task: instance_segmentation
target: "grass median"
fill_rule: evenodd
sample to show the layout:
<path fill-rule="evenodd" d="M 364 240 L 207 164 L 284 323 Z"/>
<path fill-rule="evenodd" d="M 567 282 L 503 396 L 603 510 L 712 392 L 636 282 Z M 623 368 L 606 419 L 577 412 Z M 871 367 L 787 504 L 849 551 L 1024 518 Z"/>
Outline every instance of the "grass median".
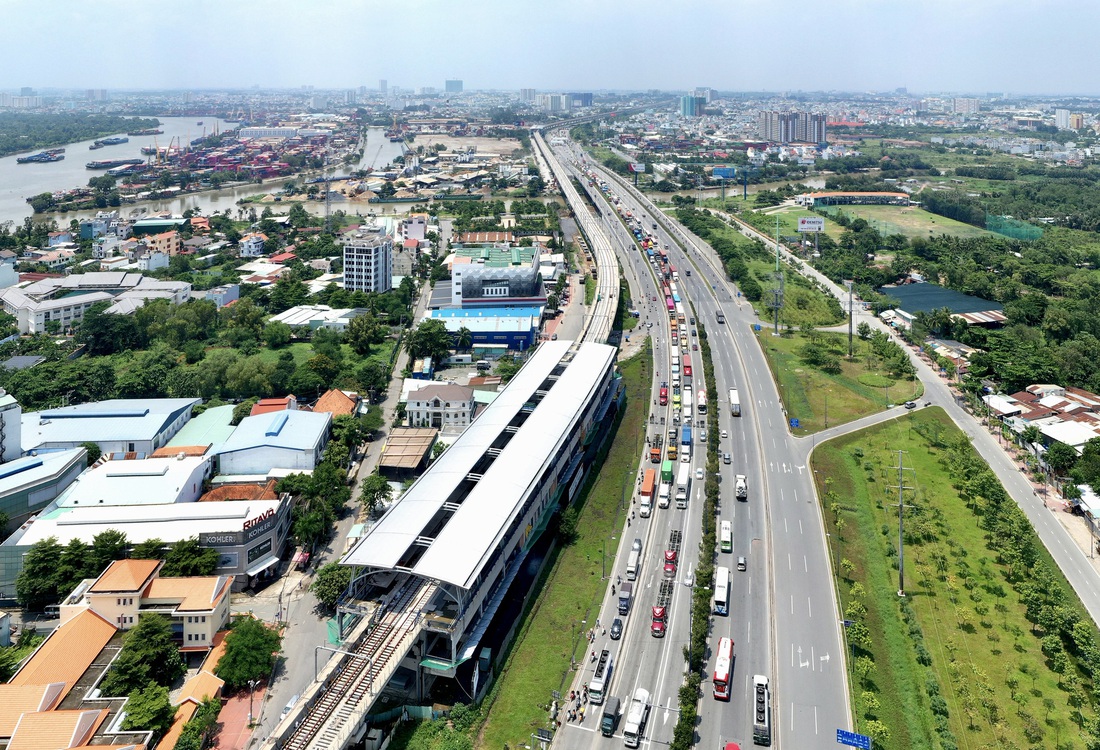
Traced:
<path fill-rule="evenodd" d="M 576 542 L 566 547 L 556 548 L 555 557 L 548 565 L 541 591 L 521 627 L 493 692 L 493 698 L 475 746 L 496 749 L 529 741 L 534 730 L 547 727 L 551 691 L 567 688 L 570 680 L 570 652 L 583 664 L 586 651 L 585 630 L 595 622 L 607 583 L 601 576 L 611 573 L 623 522 L 623 503 L 630 504 L 639 460 L 643 450 L 649 409 L 648 395 L 652 372 L 649 342 L 642 352 L 620 364 L 627 401 L 601 467 L 587 483 L 577 507 L 579 511 Z M 606 552 L 606 569 L 602 560 Z"/>
<path fill-rule="evenodd" d="M 824 509 L 849 647 L 853 706 L 859 731 L 875 738 L 875 748 L 1095 747 L 1089 686 L 1095 669 L 1096 629 L 1023 515 L 963 435 L 941 409 L 927 409 L 817 446 L 812 463 Z M 905 543 L 905 597 L 898 597 L 898 451 L 904 461 Z"/>

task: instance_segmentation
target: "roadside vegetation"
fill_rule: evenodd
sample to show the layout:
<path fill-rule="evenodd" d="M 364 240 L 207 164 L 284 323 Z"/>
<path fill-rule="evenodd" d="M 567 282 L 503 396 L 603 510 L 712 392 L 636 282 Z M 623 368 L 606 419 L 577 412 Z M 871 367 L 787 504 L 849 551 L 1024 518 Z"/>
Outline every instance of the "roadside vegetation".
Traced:
<path fill-rule="evenodd" d="M 930 409 L 817 446 L 812 461 L 830 542 L 843 617 L 848 621 L 849 669 L 857 731 L 873 736 L 877 748 L 946 748 L 1011 747 L 1096 748 L 1100 742 L 1095 686 L 1100 675 L 1100 644 L 1096 628 L 1027 521 L 991 471 L 941 409 Z M 905 510 L 905 598 L 898 597 L 898 451 L 904 460 Z"/>
<path fill-rule="evenodd" d="M 804 435 L 861 418 L 892 405 L 919 398 L 924 391 L 907 353 L 882 332 L 873 332 L 866 323 L 861 323 L 858 335 L 853 337 L 853 358 L 848 360 L 847 333 L 819 331 L 807 326 L 799 330 L 781 329 L 781 336 L 775 337 L 769 325 L 757 334 L 757 339 L 765 354 L 774 379 L 779 385 L 780 396 L 788 419 L 799 419 L 798 427 L 791 427 L 792 434 Z"/>
<path fill-rule="evenodd" d="M 103 114 L 81 113 L 53 113 L 45 114 L 8 112 L 0 114 L 0 157 L 15 153 L 65 145 L 69 143 L 125 133 L 131 131 L 158 127 L 160 121 L 155 118 L 137 118 Z"/>
<path fill-rule="evenodd" d="M 532 590 L 538 594 L 530 601 L 496 682 L 482 706 L 455 705 L 448 718 L 406 725 L 396 734 L 390 750 L 467 750 L 471 748 L 515 748 L 527 743 L 535 729 L 548 728 L 551 691 L 567 691 L 572 678 L 571 658 L 585 665 L 587 629 L 593 627 L 607 584 L 603 572 L 610 574 L 634 488 L 639 458 L 642 454 L 649 401 L 647 396 L 652 377 L 651 350 L 648 343 L 636 356 L 619 363 L 626 392 L 626 404 L 605 447 L 598 471 L 590 476 L 576 503 L 563 512 L 558 531 L 559 539 Z"/>

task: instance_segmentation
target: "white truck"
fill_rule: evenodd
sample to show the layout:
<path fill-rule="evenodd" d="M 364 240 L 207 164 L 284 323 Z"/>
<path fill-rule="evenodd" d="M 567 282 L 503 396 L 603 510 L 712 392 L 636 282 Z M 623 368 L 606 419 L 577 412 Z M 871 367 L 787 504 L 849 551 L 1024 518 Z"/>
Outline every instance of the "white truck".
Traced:
<path fill-rule="evenodd" d="M 642 543 L 640 538 L 636 538 L 633 543 L 629 554 L 626 572 L 628 581 L 632 581 L 636 580 L 641 559 Z"/>
<path fill-rule="evenodd" d="M 685 509 L 688 503 L 690 490 L 691 478 L 691 468 L 690 464 L 682 463 L 679 468 L 677 479 L 676 495 L 675 496 L 677 509 Z"/>
<path fill-rule="evenodd" d="M 623 731 L 624 745 L 630 748 L 638 748 L 644 731 L 650 708 L 649 703 L 650 693 L 643 688 L 638 688 L 635 692 L 630 705 Z"/>
<path fill-rule="evenodd" d="M 638 513 L 640 517 L 647 518 L 651 516 L 652 506 L 652 500 L 650 496 L 645 495 L 641 495 L 639 499 L 639 506 Z"/>
<path fill-rule="evenodd" d="M 737 500 L 743 501 L 747 501 L 747 479 L 745 475 L 738 474 L 735 478 L 735 493 Z"/>
<path fill-rule="evenodd" d="M 658 501 L 658 507 L 664 509 L 668 508 L 670 504 L 670 483 L 662 483 L 659 488 Z"/>

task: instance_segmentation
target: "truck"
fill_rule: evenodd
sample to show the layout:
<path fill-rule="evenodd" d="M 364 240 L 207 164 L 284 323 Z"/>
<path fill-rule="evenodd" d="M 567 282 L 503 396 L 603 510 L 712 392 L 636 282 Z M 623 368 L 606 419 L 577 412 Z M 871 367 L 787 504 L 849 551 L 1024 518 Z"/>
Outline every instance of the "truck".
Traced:
<path fill-rule="evenodd" d="M 675 498 L 676 500 L 676 507 L 679 509 L 685 509 L 688 504 L 691 480 L 691 468 L 690 464 L 681 464 L 678 472 Z"/>
<path fill-rule="evenodd" d="M 692 428 L 687 425 L 683 425 L 681 433 L 681 444 L 685 446 L 690 446 L 692 443 Z"/>
<path fill-rule="evenodd" d="M 660 447 L 656 446 L 651 447 L 649 453 L 651 463 L 661 463 L 661 451 Z"/>
<path fill-rule="evenodd" d="M 651 635 L 656 638 L 663 638 L 666 632 L 667 626 L 668 612 L 674 588 L 674 582 L 666 579 L 661 581 L 656 603 L 652 608 L 652 612 Z"/>
<path fill-rule="evenodd" d="M 729 389 L 728 395 L 730 403 L 731 416 L 737 417 L 741 416 L 741 408 L 738 389 Z"/>
<path fill-rule="evenodd" d="M 738 474 L 735 478 L 735 494 L 738 501 L 747 501 L 747 479 L 745 475 Z"/>
<path fill-rule="evenodd" d="M 678 530 L 671 530 L 668 546 L 665 552 L 664 575 L 667 578 L 674 578 L 676 574 L 679 552 L 681 547 L 682 537 L 682 532 Z"/>
<path fill-rule="evenodd" d="M 660 398 L 660 405 L 667 405 L 668 401 L 668 389 L 667 384 L 662 384 L 659 392 Z"/>
<path fill-rule="evenodd" d="M 674 443 L 668 443 L 666 457 L 668 461 L 673 462 L 677 461 L 679 454 L 678 446 Z"/>
<path fill-rule="evenodd" d="M 662 482 L 659 489 L 657 506 L 663 509 L 668 508 L 670 504 L 671 488 L 671 482 Z"/>
<path fill-rule="evenodd" d="M 620 712 L 620 703 L 619 699 L 613 696 L 607 696 L 606 700 L 604 701 L 601 720 L 600 729 L 603 736 L 609 737 L 613 736 L 616 727 L 618 723 Z"/>
<path fill-rule="evenodd" d="M 753 678 L 753 683 L 755 696 L 753 714 L 753 740 L 755 745 L 771 746 L 771 701 L 769 684 L 767 676 L 756 674 Z"/>
<path fill-rule="evenodd" d="M 661 475 L 661 482 L 664 483 L 671 484 L 673 480 L 673 463 L 670 461 L 666 461 L 662 464 Z"/>
<path fill-rule="evenodd" d="M 637 577 L 638 569 L 641 559 L 642 546 L 641 539 L 636 538 L 633 543 L 628 557 L 627 570 L 627 581 L 634 581 Z"/>
<path fill-rule="evenodd" d="M 607 648 L 601 651 L 593 677 L 589 684 L 589 701 L 597 705 L 602 704 L 611 681 L 614 666 L 614 662 Z"/>
<path fill-rule="evenodd" d="M 656 488 L 657 473 L 655 469 L 646 469 L 643 475 L 643 479 L 640 491 L 640 497 L 648 498 L 651 502 Z"/>
<path fill-rule="evenodd" d="M 625 582 L 620 585 L 618 595 L 618 614 L 624 616 L 628 614 L 632 603 L 633 595 L 632 597 L 633 589 L 632 583 Z"/>
<path fill-rule="evenodd" d="M 643 735 L 650 708 L 649 704 L 650 694 L 645 688 L 638 688 L 635 692 L 628 711 L 623 732 L 625 746 L 631 748 L 637 748 Z"/>

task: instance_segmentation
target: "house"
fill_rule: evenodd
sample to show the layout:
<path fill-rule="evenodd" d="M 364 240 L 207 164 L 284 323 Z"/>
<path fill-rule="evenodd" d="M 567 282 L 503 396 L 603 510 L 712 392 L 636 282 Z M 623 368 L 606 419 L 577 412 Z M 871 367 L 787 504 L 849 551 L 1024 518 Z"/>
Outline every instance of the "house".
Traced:
<path fill-rule="evenodd" d="M 173 230 L 155 234 L 146 235 L 143 240 L 151 253 L 162 253 L 170 257 L 179 254 L 182 248 L 180 235 L 178 231 Z"/>
<path fill-rule="evenodd" d="M 286 251 L 270 256 L 271 263 L 286 264 L 297 259 L 296 253 L 290 252 L 284 252 Z"/>
<path fill-rule="evenodd" d="M 55 247 L 73 242 L 73 236 L 71 232 L 67 231 L 55 231 L 49 233 L 47 243 L 49 247 Z"/>
<path fill-rule="evenodd" d="M 257 232 L 247 234 L 241 237 L 238 244 L 238 253 L 240 257 L 259 257 L 264 255 L 264 244 L 267 242 L 268 238 L 264 233 Z"/>
<path fill-rule="evenodd" d="M 358 410 L 362 399 L 357 393 L 335 389 L 331 389 L 319 398 L 312 408 L 313 412 L 329 413 L 335 416 L 346 414 L 355 414 Z"/>
<path fill-rule="evenodd" d="M 180 651 L 208 650 L 213 646 L 214 634 L 228 623 L 232 576 L 161 577 L 159 573 L 164 561 L 125 559 L 112 562 L 96 579 L 84 580 L 60 605 L 60 619 L 63 624 L 89 610 L 123 631 L 134 627 L 143 613 L 156 612 L 172 621 L 174 634 L 181 639 Z"/>
<path fill-rule="evenodd" d="M 194 235 L 201 235 L 209 234 L 211 229 L 208 217 L 196 216 L 192 216 L 190 220 L 190 226 L 191 230 Z"/>
<path fill-rule="evenodd" d="M 240 288 L 239 284 L 225 284 L 211 289 L 196 293 L 196 296 L 201 296 L 206 299 L 213 301 L 219 308 L 224 307 L 230 303 L 239 299 Z"/>
<path fill-rule="evenodd" d="M 282 398 L 267 398 L 261 399 L 251 408 L 249 416 L 254 416 L 287 410 L 298 410 L 297 398 L 292 394 Z"/>
<path fill-rule="evenodd" d="M 221 473 L 228 475 L 267 475 L 274 468 L 307 471 L 312 471 L 320 461 L 330 433 L 332 414 L 300 411 L 280 411 L 273 414 L 263 414 L 244 418 L 230 437 L 218 449 Z"/>
<path fill-rule="evenodd" d="M 409 393 L 406 409 L 409 426 L 442 429 L 446 427 L 456 427 L 465 428 L 473 419 L 476 407 L 473 389 L 462 386 L 446 384 L 447 385 L 432 385 Z"/>

